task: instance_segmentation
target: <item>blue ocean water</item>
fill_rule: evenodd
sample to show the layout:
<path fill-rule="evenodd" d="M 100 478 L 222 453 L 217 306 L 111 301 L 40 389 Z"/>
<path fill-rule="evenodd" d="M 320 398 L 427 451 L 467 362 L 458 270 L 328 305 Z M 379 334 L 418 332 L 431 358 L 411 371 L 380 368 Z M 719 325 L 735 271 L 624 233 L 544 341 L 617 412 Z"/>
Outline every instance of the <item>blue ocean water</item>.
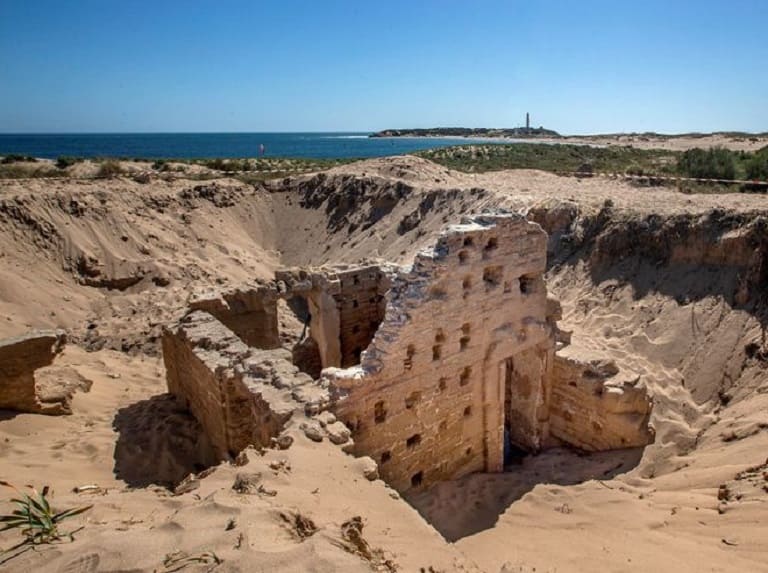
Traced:
<path fill-rule="evenodd" d="M 259 156 L 260 145 L 264 145 L 264 157 L 311 158 L 364 158 L 403 154 L 426 149 L 461 144 L 467 141 L 459 138 L 369 138 L 367 133 L 172 133 L 132 134 L 0 134 L 0 155 L 13 153 L 52 159 L 61 156 L 87 157 L 144 158 L 230 158 Z"/>

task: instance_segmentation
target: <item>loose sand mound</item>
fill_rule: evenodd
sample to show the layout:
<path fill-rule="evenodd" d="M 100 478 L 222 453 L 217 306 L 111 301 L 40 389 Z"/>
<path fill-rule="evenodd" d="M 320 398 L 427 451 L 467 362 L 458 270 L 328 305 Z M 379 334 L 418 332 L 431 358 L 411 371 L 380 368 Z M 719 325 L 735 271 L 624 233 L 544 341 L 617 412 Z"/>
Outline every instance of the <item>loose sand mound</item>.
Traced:
<path fill-rule="evenodd" d="M 90 391 L 75 394 L 72 416 L 55 418 L 6 412 L 0 420 L 0 477 L 18 483 L 52 484 L 61 507 L 94 502 L 95 508 L 72 522 L 86 525 L 73 542 L 26 553 L 4 564 L 12 570 L 112 571 L 116 570 L 169 571 L 182 564 L 190 570 L 389 570 L 482 571 L 699 570 L 768 571 L 765 463 L 768 450 L 768 393 L 765 296 L 768 286 L 765 197 L 756 195 L 682 195 L 668 188 L 639 188 L 623 182 L 569 179 L 532 170 L 462 175 L 415 157 L 363 161 L 326 172 L 252 186 L 230 180 L 208 181 L 16 181 L 0 183 L 0 336 L 18 335 L 37 327 L 68 329 L 74 341 L 56 361 L 54 376 L 92 383 Z M 357 461 L 328 445 L 312 445 L 297 431 L 295 445 L 287 451 L 248 452 L 249 462 L 241 468 L 224 464 L 208 475 L 211 452 L 195 421 L 167 395 L 157 341 L 160 328 L 199 290 L 267 277 L 279 266 L 349 262 L 372 256 L 405 263 L 445 225 L 467 213 L 499 208 L 524 212 L 550 232 L 548 289 L 563 302 L 563 326 L 588 351 L 609 357 L 646 384 L 654 398 L 655 443 L 643 450 L 594 455 L 558 450 L 523 460 L 506 474 L 474 476 L 441 484 L 410 499 L 432 526 L 382 482 L 367 482 Z M 363 558 L 348 535 L 361 515 L 369 558 Z M 232 491 L 237 474 L 252 474 L 254 494 Z M 90 483 L 102 489 L 79 494 L 70 490 Z M 3 547 L 14 539 L 4 533 Z"/>

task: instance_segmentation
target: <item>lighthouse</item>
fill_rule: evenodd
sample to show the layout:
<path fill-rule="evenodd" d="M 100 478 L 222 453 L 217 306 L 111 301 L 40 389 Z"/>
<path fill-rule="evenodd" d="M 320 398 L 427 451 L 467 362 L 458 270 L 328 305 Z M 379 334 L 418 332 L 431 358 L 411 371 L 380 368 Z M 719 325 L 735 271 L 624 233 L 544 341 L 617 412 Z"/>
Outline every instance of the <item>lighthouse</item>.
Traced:
<path fill-rule="evenodd" d="M 526 114 L 526 132 L 529 133 L 530 131 L 530 117 L 528 111 Z"/>

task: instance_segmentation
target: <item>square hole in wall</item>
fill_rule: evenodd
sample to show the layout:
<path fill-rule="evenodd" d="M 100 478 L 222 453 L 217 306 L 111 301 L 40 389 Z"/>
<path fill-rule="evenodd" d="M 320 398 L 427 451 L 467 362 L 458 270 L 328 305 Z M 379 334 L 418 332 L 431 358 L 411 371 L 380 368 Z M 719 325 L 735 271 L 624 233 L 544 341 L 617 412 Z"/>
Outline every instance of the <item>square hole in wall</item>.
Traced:
<path fill-rule="evenodd" d="M 352 433 L 353 435 L 359 433 L 363 429 L 363 425 L 362 421 L 358 418 L 347 421 L 346 424 Z"/>
<path fill-rule="evenodd" d="M 412 345 L 408 345 L 406 353 L 406 357 L 404 361 L 404 370 L 411 370 L 413 363 L 413 358 L 415 355 L 415 347 Z"/>
<path fill-rule="evenodd" d="M 471 373 L 471 368 L 469 367 L 465 367 L 462 371 L 460 375 L 460 386 L 465 386 L 470 383 Z"/>
<path fill-rule="evenodd" d="M 448 294 L 446 290 L 442 286 L 438 285 L 431 287 L 428 293 L 428 298 L 431 300 L 442 300 L 446 299 Z"/>
<path fill-rule="evenodd" d="M 470 417 L 472 414 L 472 407 L 470 406 L 466 406 L 464 409 L 463 413 L 464 417 Z"/>
<path fill-rule="evenodd" d="M 498 239 L 495 237 L 490 237 L 487 241 L 485 246 L 483 250 L 483 258 L 489 258 L 492 254 L 498 247 Z"/>
<path fill-rule="evenodd" d="M 483 272 L 483 280 L 485 285 L 487 289 L 495 288 L 501 283 L 503 276 L 503 270 L 502 266 L 491 266 L 485 268 Z"/>
<path fill-rule="evenodd" d="M 406 447 L 410 449 L 414 448 L 420 444 L 421 442 L 421 438 L 420 434 L 414 434 L 413 436 L 409 437 L 406 441 Z"/>
<path fill-rule="evenodd" d="M 387 463 L 391 458 L 391 453 L 390 451 L 386 451 L 381 454 L 380 460 L 382 464 Z"/>
<path fill-rule="evenodd" d="M 463 241 L 463 246 L 466 247 L 470 247 L 474 246 L 474 241 L 472 237 L 465 237 Z"/>
<path fill-rule="evenodd" d="M 384 401 L 377 401 L 374 406 L 374 422 L 378 424 L 385 422 L 387 414 Z"/>
<path fill-rule="evenodd" d="M 418 487 L 422 485 L 423 481 L 423 473 L 424 472 L 420 471 L 416 473 L 411 477 L 411 486 L 414 487 Z"/>
<path fill-rule="evenodd" d="M 468 251 L 463 250 L 458 253 L 459 264 L 466 264 L 468 261 L 469 256 L 467 252 Z"/>
<path fill-rule="evenodd" d="M 434 362 L 441 359 L 442 348 L 441 345 L 435 345 L 432 350 L 433 354 L 432 358 Z"/>
<path fill-rule="evenodd" d="M 519 279 L 519 287 L 521 294 L 532 294 L 536 292 L 537 288 L 538 277 L 535 275 L 522 275 Z"/>
<path fill-rule="evenodd" d="M 414 391 L 405 399 L 405 403 L 406 409 L 411 409 L 421 400 L 422 394 L 418 391 Z"/>
<path fill-rule="evenodd" d="M 438 388 L 441 392 L 446 390 L 447 386 L 447 380 L 445 377 L 441 377 L 438 382 Z"/>

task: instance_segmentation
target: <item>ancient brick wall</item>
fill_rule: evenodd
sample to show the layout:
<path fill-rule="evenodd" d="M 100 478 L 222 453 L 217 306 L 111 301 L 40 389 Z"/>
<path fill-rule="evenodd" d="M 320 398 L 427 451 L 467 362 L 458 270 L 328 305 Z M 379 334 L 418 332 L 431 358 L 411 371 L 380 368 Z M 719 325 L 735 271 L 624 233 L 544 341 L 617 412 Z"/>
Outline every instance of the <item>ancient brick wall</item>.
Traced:
<path fill-rule="evenodd" d="M 224 460 L 251 444 L 265 446 L 269 445 L 270 439 L 278 434 L 297 406 L 289 390 L 273 387 L 274 378 L 298 377 L 296 367 L 274 350 L 267 361 L 264 352 L 254 351 L 244 344 L 236 335 L 213 316 L 201 311 L 195 311 L 183 318 L 180 322 L 165 329 L 163 336 L 163 354 L 169 391 L 183 401 L 204 428 L 218 456 Z M 282 364 L 283 372 L 275 372 Z M 286 388 L 293 386 L 286 380 Z"/>
<path fill-rule="evenodd" d="M 374 457 L 384 478 L 400 492 L 478 471 L 503 471 L 505 432 L 511 445 L 531 453 L 565 442 L 590 451 L 645 445 L 654 438 L 648 426 L 651 404 L 643 387 L 621 376 L 612 362 L 587 356 L 582 350 L 569 346 L 555 353 L 556 343 L 569 344 L 569 333 L 558 330 L 559 303 L 547 298 L 544 280 L 547 236 L 540 227 L 518 215 L 472 216 L 442 232 L 434 246 L 419 253 L 410 269 L 396 269 L 383 263 L 313 269 L 288 269 L 277 272 L 275 282 L 197 299 L 191 306 L 199 309 L 164 331 L 163 348 L 170 391 L 184 400 L 205 429 L 223 459 L 251 444 L 268 445 L 298 408 L 310 417 L 330 408 L 339 420 L 327 434 L 334 443 L 345 443 L 345 451 Z M 284 298 L 301 311 L 287 323 L 285 314 L 280 325 L 292 331 L 292 344 L 280 349 L 277 299 Z M 311 439 L 322 439 L 321 420 L 305 426 Z M 303 372 L 316 372 L 325 367 L 318 382 Z M 302 333 L 308 321 L 311 340 Z M 351 443 L 342 422 L 352 431 Z"/>
<path fill-rule="evenodd" d="M 339 330 L 341 359 L 340 366 L 346 367 L 358 364 L 363 350 L 368 347 L 384 317 L 386 305 L 385 295 L 389 288 L 389 281 L 377 265 L 352 268 L 334 273 L 340 283 L 340 291 L 337 297 L 337 303 L 339 307 Z"/>
<path fill-rule="evenodd" d="M 190 303 L 190 310 L 203 310 L 213 315 L 239 337 L 244 343 L 253 348 L 268 349 L 278 348 L 280 344 L 277 303 L 279 294 L 273 285 L 253 285 L 253 287 L 229 291 L 222 293 L 216 292 L 200 296 Z"/>
<path fill-rule="evenodd" d="M 614 363 L 609 360 L 594 359 L 572 348 L 556 356 L 554 361 L 550 415 L 550 430 L 552 437 L 585 450 L 594 451 L 643 446 L 653 441 L 653 432 L 649 425 L 652 403 L 645 390 L 635 381 L 622 376 Z"/>
<path fill-rule="evenodd" d="M 34 413 L 53 414 L 70 413 L 69 396 L 61 396 L 53 402 L 43 402 L 38 394 L 35 381 L 35 370 L 51 364 L 58 353 L 63 349 L 66 339 L 63 331 L 36 331 L 29 334 L 0 341 L 0 408 Z"/>
<path fill-rule="evenodd" d="M 546 260 L 546 235 L 539 226 L 514 215 L 475 218 L 450 228 L 440 236 L 435 247 L 419 254 L 411 271 L 396 278 L 387 298 L 386 315 L 359 367 L 325 370 L 335 399 L 334 412 L 352 429 L 356 453 L 370 455 L 380 463 L 380 472 L 393 487 L 403 490 L 477 471 L 499 471 L 502 467 L 506 369 L 509 358 L 523 357 L 529 374 L 536 370 L 542 377 L 531 381 L 525 404 L 517 404 L 522 423 L 537 437 L 531 438 L 537 448 L 546 431 L 549 359 L 554 344 L 546 317 L 547 303 L 543 277 Z"/>

